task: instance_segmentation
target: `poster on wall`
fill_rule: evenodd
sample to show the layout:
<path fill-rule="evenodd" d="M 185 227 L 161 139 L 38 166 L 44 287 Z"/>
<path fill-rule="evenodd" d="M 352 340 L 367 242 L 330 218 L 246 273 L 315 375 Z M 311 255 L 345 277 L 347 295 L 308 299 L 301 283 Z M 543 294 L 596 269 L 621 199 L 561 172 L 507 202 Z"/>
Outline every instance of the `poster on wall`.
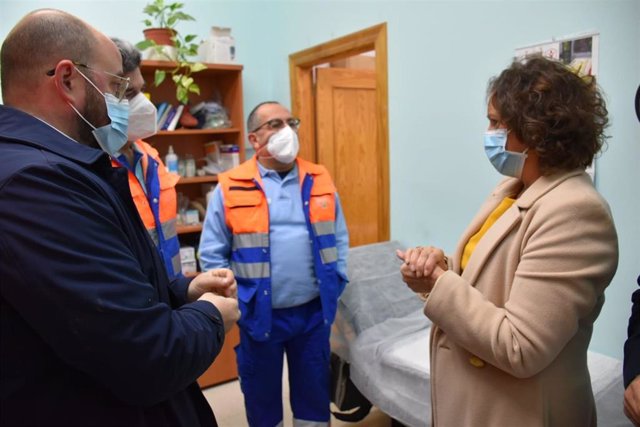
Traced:
<path fill-rule="evenodd" d="M 535 54 L 540 54 L 546 57 L 559 60 L 576 72 L 580 77 L 593 76 L 598 76 L 599 40 L 599 34 L 594 32 L 575 35 L 553 38 L 549 41 L 533 44 L 518 48 L 515 51 L 516 58 L 521 58 Z M 595 183 L 595 163 L 592 163 L 586 170 Z"/>

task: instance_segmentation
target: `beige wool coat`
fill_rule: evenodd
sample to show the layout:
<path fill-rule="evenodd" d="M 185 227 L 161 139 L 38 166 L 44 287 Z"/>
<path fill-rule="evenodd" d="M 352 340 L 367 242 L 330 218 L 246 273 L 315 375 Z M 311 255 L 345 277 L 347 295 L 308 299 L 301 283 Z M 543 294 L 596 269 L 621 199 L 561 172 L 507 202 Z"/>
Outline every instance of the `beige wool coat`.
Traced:
<path fill-rule="evenodd" d="M 532 184 L 482 237 L 461 275 L 460 261 L 464 246 L 502 199 L 518 192 L 518 180 L 509 178 L 501 182 L 486 201 L 460 239 L 448 271 L 439 278 L 425 304 L 424 312 L 434 323 L 431 338 L 431 377 L 433 425 L 446 427 L 477 426 L 509 427 L 514 426 L 596 426 L 595 406 L 587 364 L 587 352 L 594 323 L 604 303 L 604 291 L 614 276 L 618 260 L 617 235 L 608 205 L 595 189 L 585 171 L 576 170 L 540 178 Z"/>

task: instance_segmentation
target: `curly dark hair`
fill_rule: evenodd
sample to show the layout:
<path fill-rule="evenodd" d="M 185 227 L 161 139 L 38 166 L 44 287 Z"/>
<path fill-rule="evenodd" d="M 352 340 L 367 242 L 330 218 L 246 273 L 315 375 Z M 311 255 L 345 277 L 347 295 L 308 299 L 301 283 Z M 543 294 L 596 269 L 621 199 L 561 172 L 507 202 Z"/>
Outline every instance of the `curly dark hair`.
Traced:
<path fill-rule="evenodd" d="M 526 145 L 537 152 L 542 172 L 546 174 L 558 171 L 585 168 L 591 164 L 595 155 L 601 150 L 607 138 L 604 132 L 609 123 L 605 100 L 592 76 L 580 77 L 562 63 L 538 55 L 515 61 L 497 77 L 490 80 L 488 87 L 488 98 L 501 117 L 501 121 Z"/>

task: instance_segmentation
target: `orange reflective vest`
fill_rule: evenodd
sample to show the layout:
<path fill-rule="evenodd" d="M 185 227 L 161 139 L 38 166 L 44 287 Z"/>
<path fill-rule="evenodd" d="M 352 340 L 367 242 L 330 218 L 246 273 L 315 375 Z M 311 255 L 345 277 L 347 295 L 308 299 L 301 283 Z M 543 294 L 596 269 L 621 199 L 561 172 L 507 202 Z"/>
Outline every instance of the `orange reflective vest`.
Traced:
<path fill-rule="evenodd" d="M 175 186 L 180 177 L 176 174 L 167 171 L 159 156 L 158 151 L 142 140 L 138 140 L 134 144 L 143 154 L 140 160 L 147 191 L 144 190 L 140 182 L 133 171 L 128 169 L 129 186 L 133 200 L 144 224 L 163 260 L 170 280 L 174 278 L 181 273 L 180 248 L 176 230 L 177 212 L 177 198 Z M 120 161 L 112 158 L 112 166 L 117 167 L 124 166 Z"/>
<path fill-rule="evenodd" d="M 230 263 L 238 284 L 238 296 L 241 313 L 240 326 L 245 328 L 255 340 L 264 341 L 268 339 L 271 329 L 271 285 L 270 268 L 269 209 L 255 157 L 236 168 L 219 176 L 219 183 L 222 187 L 226 223 L 232 235 L 232 249 Z M 330 325 L 335 317 L 337 300 L 346 283 L 346 278 L 342 277 L 337 269 L 338 254 L 335 235 L 336 189 L 329 174 L 324 166 L 314 164 L 301 159 L 297 159 L 304 212 L 314 256 L 314 268 L 320 293 L 325 324 Z"/>

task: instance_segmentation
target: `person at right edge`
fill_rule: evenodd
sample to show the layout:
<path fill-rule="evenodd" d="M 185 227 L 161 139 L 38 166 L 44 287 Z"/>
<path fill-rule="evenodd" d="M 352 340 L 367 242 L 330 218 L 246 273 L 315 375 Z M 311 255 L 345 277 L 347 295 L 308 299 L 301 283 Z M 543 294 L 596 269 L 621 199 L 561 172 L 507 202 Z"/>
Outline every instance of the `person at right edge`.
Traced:
<path fill-rule="evenodd" d="M 640 289 L 636 289 L 632 296 L 632 312 L 629 319 L 628 330 L 628 337 L 624 347 L 624 383 L 625 387 L 624 400 L 624 413 L 636 426 L 640 426 Z M 640 285 L 640 275 L 637 280 L 638 285 Z"/>
<path fill-rule="evenodd" d="M 628 325 L 628 337 L 624 346 L 624 363 L 623 374 L 625 390 L 624 397 L 624 414 L 633 422 L 635 426 L 640 427 L 640 289 L 636 289 L 632 295 L 632 310 Z M 640 122 L 640 86 L 638 86 L 635 98 L 635 114 Z M 640 287 L 640 275 L 636 280 Z"/>
<path fill-rule="evenodd" d="M 488 127 L 484 139 L 485 150 L 492 165 L 506 178 L 494 189 L 462 236 L 453 255 L 448 259 L 441 249 L 421 246 L 396 253 L 404 262 L 400 268 L 405 283 L 425 298 L 424 314 L 433 321 L 430 344 L 432 419 L 433 426 L 597 426 L 596 410 L 587 362 L 587 352 L 594 324 L 604 303 L 604 291 L 614 277 L 618 261 L 617 234 L 608 204 L 596 190 L 590 177 L 585 171 L 606 141 L 605 131 L 608 121 L 605 102 L 592 77 L 580 77 L 560 62 L 537 56 L 515 61 L 488 85 Z"/>
<path fill-rule="evenodd" d="M 240 344 L 236 349 L 241 388 L 244 395 L 247 418 L 250 426 L 271 427 L 283 424 L 282 391 L 283 358 L 286 353 L 294 426 L 314 427 L 327 426 L 330 418 L 330 354 L 329 333 L 335 316 L 338 298 L 346 284 L 346 261 L 348 249 L 348 234 L 337 191 L 326 168 L 299 158 L 298 119 L 293 117 L 288 109 L 276 102 L 263 102 L 254 108 L 247 120 L 248 139 L 255 150 L 255 156 L 237 167 L 221 175 L 208 206 L 199 248 L 202 270 L 231 267 L 238 282 Z"/>

